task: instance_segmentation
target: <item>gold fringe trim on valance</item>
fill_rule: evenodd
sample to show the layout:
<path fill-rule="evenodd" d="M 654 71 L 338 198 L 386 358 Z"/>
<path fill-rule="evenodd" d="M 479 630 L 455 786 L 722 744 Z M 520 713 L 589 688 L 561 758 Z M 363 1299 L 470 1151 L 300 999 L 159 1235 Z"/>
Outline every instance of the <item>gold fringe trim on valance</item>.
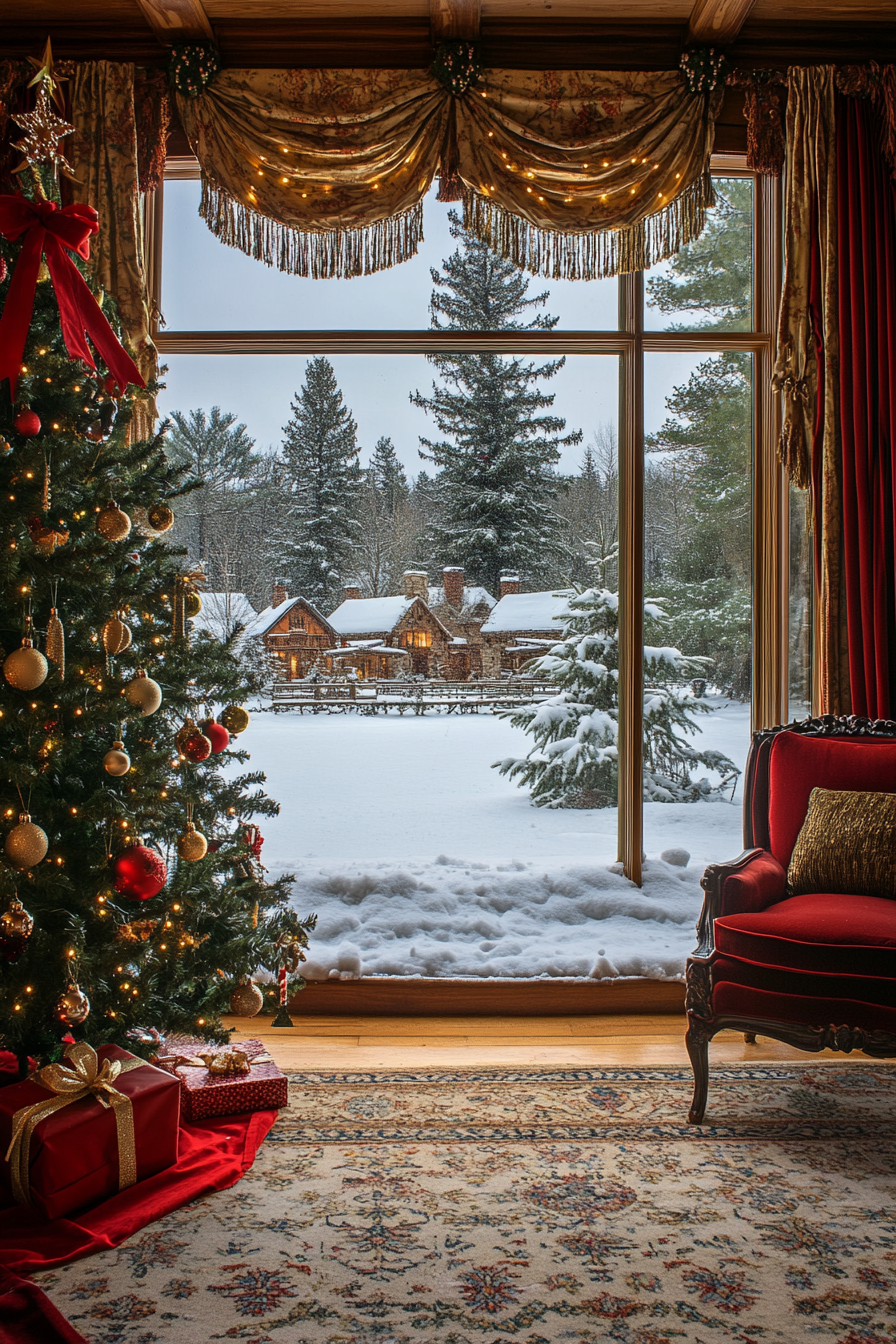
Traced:
<path fill-rule="evenodd" d="M 717 202 L 708 171 L 662 210 L 625 229 L 581 233 L 545 231 L 512 214 L 478 193 L 468 189 L 464 197 L 464 227 L 502 256 L 530 273 L 554 280 L 588 280 L 605 278 L 647 269 L 677 253 L 682 246 L 697 239 L 706 224 L 706 211 Z"/>
<path fill-rule="evenodd" d="M 382 271 L 414 257 L 423 238 L 423 207 L 422 200 L 406 212 L 362 228 L 319 231 L 301 231 L 254 212 L 203 176 L 200 215 L 219 240 L 251 257 L 288 274 L 317 279 L 358 277 Z"/>

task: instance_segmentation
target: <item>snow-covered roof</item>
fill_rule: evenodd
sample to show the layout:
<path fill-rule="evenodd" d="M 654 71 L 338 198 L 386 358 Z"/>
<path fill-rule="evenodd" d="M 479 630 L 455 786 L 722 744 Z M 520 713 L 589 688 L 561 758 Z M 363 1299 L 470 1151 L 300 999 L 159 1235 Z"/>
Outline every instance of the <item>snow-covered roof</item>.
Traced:
<path fill-rule="evenodd" d="M 464 586 L 463 593 L 463 608 L 468 609 L 474 609 L 483 604 L 490 610 L 496 606 L 496 600 L 483 586 Z M 448 601 L 442 585 L 429 586 L 428 593 L 428 603 L 431 607 L 435 607 Z"/>
<path fill-rule="evenodd" d="M 568 607 L 568 599 L 574 594 L 571 590 L 508 594 L 499 600 L 482 628 L 483 633 L 499 633 L 534 630 L 543 630 L 549 632 L 562 630 Z"/>
<path fill-rule="evenodd" d="M 344 637 L 382 631 L 392 631 L 417 598 L 401 596 L 387 596 L 374 598 L 346 599 L 329 617 L 329 623 L 338 634 Z"/>
<path fill-rule="evenodd" d="M 228 639 L 237 625 L 243 625 L 247 630 L 257 619 L 257 613 L 246 595 L 238 592 L 225 593 L 202 591 L 201 595 L 202 607 L 199 613 L 191 619 L 194 631 L 204 631 L 216 638 L 223 640 Z"/>
<path fill-rule="evenodd" d="M 245 632 L 247 637 L 260 637 L 267 633 L 294 607 L 299 604 L 312 613 L 326 627 L 328 623 L 327 619 L 310 603 L 300 597 L 290 597 L 275 606 L 269 606 L 256 616 Z"/>

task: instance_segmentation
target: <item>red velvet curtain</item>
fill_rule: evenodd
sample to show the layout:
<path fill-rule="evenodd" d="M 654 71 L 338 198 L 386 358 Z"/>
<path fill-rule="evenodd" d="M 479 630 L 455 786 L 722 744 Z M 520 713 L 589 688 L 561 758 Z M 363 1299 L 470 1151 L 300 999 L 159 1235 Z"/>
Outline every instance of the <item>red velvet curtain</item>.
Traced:
<path fill-rule="evenodd" d="M 842 454 L 843 552 L 852 712 L 872 718 L 896 718 L 896 384 L 896 187 L 882 153 L 883 128 L 876 105 L 869 100 L 838 95 L 836 113 L 838 196 L 838 288 L 840 347 L 840 407 Z"/>

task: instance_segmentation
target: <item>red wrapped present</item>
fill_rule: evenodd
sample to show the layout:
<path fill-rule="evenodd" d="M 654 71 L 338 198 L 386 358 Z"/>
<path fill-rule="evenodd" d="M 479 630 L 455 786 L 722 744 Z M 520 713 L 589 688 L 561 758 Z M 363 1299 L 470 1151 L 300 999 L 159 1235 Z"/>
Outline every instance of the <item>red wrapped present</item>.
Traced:
<path fill-rule="evenodd" d="M 46 1218 L 59 1218 L 100 1201 L 177 1163 L 181 1090 L 171 1075 L 115 1046 L 102 1046 L 96 1051 L 84 1042 L 69 1045 L 62 1063 L 47 1066 L 28 1079 L 0 1088 L 0 1154 L 6 1154 L 0 1173 L 6 1196 L 43 1213 Z"/>
<path fill-rule="evenodd" d="M 159 1057 L 159 1066 L 172 1070 L 180 1080 L 182 1089 L 181 1107 L 184 1118 L 193 1123 L 219 1116 L 278 1108 L 286 1105 L 288 1100 L 288 1080 L 271 1058 L 261 1040 L 248 1040 L 234 1046 L 200 1049 L 193 1055 L 179 1054 Z"/>

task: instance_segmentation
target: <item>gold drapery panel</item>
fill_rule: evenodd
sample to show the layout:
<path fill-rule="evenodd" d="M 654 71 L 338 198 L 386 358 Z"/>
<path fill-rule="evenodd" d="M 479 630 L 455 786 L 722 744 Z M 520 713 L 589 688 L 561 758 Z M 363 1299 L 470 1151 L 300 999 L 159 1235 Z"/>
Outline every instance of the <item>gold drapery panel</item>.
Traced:
<path fill-rule="evenodd" d="M 77 133 L 72 139 L 71 160 L 77 182 L 71 183 L 72 199 L 97 209 L 101 230 L 92 242 L 89 266 L 97 283 L 116 300 L 125 337 L 142 376 L 148 381 L 157 374 L 157 353 L 151 335 L 150 304 L 144 250 L 142 206 L 139 191 L 137 130 L 134 98 L 135 78 L 134 65 L 101 61 L 70 64 L 72 117 Z M 131 429 L 132 439 L 152 434 L 156 410 L 151 399 L 137 399 Z"/>
<path fill-rule="evenodd" d="M 819 639 L 817 681 L 823 712 L 849 713 L 850 702 L 842 569 L 842 527 L 839 413 L 839 322 L 837 306 L 836 254 L 837 220 L 835 148 L 835 67 L 791 68 L 788 78 L 784 228 L 785 269 L 778 328 L 773 386 L 783 396 L 780 458 L 795 486 L 809 491 L 809 517 L 815 536 Z"/>
<path fill-rule="evenodd" d="M 226 243 L 286 272 L 317 277 L 360 275 L 380 270 L 413 256 L 422 237 L 422 201 L 436 174 L 461 182 L 466 226 L 522 268 L 553 278 L 595 278 L 651 266 L 700 234 L 713 195 L 708 166 L 722 90 L 691 94 L 681 72 L 538 72 L 489 70 L 463 94 L 454 97 L 433 75 L 413 70 L 223 70 L 197 98 L 177 94 L 179 115 L 202 170 L 202 213 L 212 231 Z"/>

